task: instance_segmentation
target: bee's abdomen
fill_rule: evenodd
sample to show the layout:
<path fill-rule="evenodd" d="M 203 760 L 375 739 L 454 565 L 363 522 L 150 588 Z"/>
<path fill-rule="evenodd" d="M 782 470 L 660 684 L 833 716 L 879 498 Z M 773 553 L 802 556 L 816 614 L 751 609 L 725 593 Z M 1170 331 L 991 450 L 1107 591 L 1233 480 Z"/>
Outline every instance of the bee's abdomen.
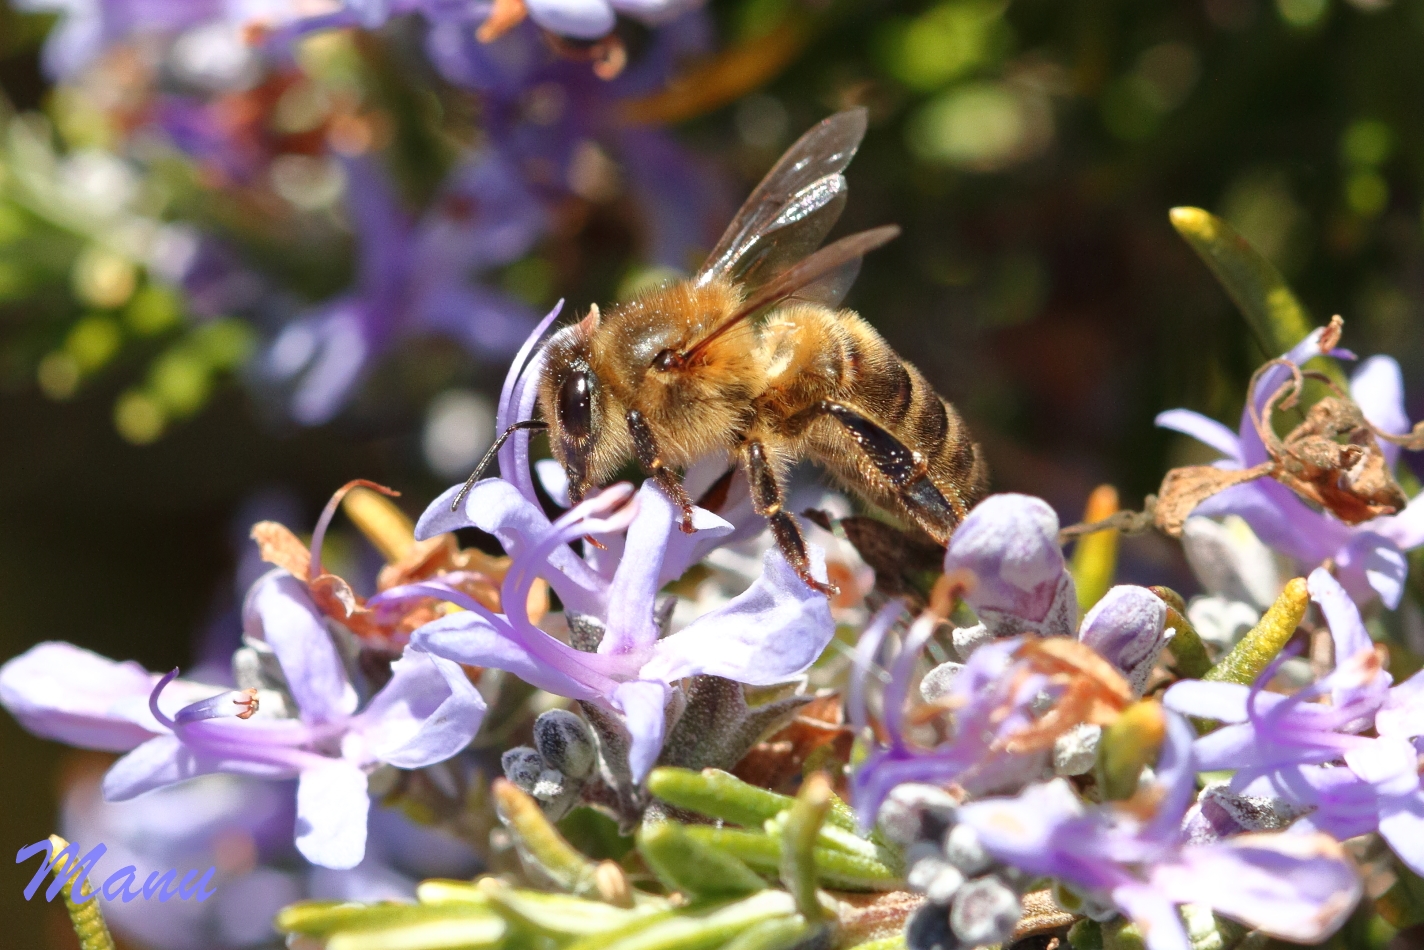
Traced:
<path fill-rule="evenodd" d="M 848 378 L 839 398 L 858 409 L 924 460 L 929 478 L 953 510 L 952 522 L 931 533 L 941 540 L 947 539 L 969 508 L 981 498 L 987 488 L 987 468 L 980 449 L 954 406 L 942 398 L 914 366 L 903 360 L 875 330 L 851 313 L 842 313 L 842 321 L 851 338 L 857 371 Z M 890 496 L 877 500 L 897 506 Z"/>

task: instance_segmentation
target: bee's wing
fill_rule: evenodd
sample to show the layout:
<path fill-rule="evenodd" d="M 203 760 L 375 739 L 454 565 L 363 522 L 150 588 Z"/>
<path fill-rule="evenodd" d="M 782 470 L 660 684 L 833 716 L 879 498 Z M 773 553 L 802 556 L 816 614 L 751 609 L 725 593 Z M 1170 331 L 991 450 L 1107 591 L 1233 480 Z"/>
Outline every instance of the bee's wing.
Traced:
<path fill-rule="evenodd" d="M 710 342 L 763 309 L 793 298 L 823 303 L 829 300 L 839 302 L 858 271 L 863 255 L 887 243 L 900 233 L 899 226 L 887 225 L 841 238 L 786 269 L 752 292 L 737 311 L 725 319 L 681 356 L 688 361 Z"/>
<path fill-rule="evenodd" d="M 763 284 L 816 249 L 839 217 L 846 200 L 846 182 L 841 173 L 851 161 L 867 128 L 866 109 L 857 108 L 832 115 L 808 131 L 788 150 L 747 199 L 696 276 L 699 285 L 718 277 L 730 278 L 750 288 Z"/>

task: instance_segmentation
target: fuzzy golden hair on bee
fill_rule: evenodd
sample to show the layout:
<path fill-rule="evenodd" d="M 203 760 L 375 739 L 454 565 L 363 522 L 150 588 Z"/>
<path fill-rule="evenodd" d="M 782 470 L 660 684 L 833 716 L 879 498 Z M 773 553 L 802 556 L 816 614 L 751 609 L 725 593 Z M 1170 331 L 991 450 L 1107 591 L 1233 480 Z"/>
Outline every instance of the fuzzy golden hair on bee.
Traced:
<path fill-rule="evenodd" d="M 594 306 L 582 320 L 558 332 L 547 345 L 537 388 L 540 414 L 549 430 L 551 451 L 569 476 L 570 496 L 575 502 L 633 458 L 683 510 L 682 530 L 692 531 L 692 503 L 677 473 L 699 459 L 719 455 L 745 468 L 755 510 L 767 519 L 781 553 L 809 586 L 828 593 L 835 588 L 814 576 L 801 527 L 784 506 L 786 471 L 799 458 L 817 462 L 849 489 L 943 543 L 986 488 L 984 460 L 956 411 L 857 314 L 836 308 L 855 277 L 862 256 L 897 236 L 899 228 L 879 227 L 820 246 L 846 201 L 844 171 L 866 130 L 864 109 L 829 117 L 794 144 L 750 196 L 702 267 L 692 278 L 651 289 L 603 311 Z"/>

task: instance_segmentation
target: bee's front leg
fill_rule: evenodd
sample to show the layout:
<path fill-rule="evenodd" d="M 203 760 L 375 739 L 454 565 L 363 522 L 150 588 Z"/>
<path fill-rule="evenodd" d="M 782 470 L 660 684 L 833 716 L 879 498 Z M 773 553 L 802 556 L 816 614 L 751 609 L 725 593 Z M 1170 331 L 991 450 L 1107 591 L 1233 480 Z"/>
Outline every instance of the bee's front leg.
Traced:
<path fill-rule="evenodd" d="M 747 470 L 754 510 L 767 519 L 780 551 L 802 580 L 811 588 L 831 598 L 840 592 L 836 585 L 820 582 L 812 576 L 804 535 L 795 519 L 784 509 L 784 492 L 764 445 L 758 441 L 748 441 L 743 444 L 742 457 Z"/>
<path fill-rule="evenodd" d="M 693 533 L 693 503 L 676 473 L 666 465 L 657 447 L 653 433 L 642 413 L 637 410 L 629 410 L 626 419 L 639 461 L 646 474 L 655 479 L 657 483 L 682 510 L 681 530 L 686 533 Z"/>

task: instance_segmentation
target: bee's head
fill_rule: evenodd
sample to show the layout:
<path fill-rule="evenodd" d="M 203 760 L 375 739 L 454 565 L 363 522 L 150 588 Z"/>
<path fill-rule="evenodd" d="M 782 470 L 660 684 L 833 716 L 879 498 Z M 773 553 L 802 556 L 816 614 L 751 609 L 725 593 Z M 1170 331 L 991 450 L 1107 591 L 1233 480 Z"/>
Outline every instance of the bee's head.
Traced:
<path fill-rule="evenodd" d="M 596 326 L 597 310 L 587 319 L 564 329 L 550 341 L 540 381 L 539 400 L 541 414 L 548 424 L 551 451 L 564 468 L 569 480 L 569 497 L 576 504 L 586 492 L 612 473 L 606 469 L 615 464 L 620 447 L 609 443 L 618 442 L 616 433 L 621 427 L 607 423 L 621 418 L 616 400 L 590 364 L 589 338 Z"/>

